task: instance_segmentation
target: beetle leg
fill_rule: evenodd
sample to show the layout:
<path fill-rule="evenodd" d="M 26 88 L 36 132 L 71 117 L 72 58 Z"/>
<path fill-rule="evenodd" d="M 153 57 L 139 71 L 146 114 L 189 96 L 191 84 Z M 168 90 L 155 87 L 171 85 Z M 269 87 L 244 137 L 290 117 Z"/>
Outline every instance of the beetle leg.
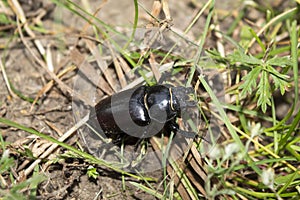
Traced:
<path fill-rule="evenodd" d="M 124 141 L 125 140 L 125 136 L 121 136 L 117 137 L 117 138 L 113 140 L 113 144 L 117 145 L 121 145 Z"/>
<path fill-rule="evenodd" d="M 179 125 L 175 122 L 175 119 L 173 120 L 170 122 L 169 121 L 168 128 L 172 131 L 176 132 L 174 133 L 179 133 L 183 136 L 187 138 L 193 138 L 197 135 L 193 132 L 187 131 L 179 129 Z"/>
<path fill-rule="evenodd" d="M 136 153 L 141 143 L 146 140 L 148 143 L 148 139 L 146 138 L 139 138 L 135 145 L 134 150 Z"/>
<path fill-rule="evenodd" d="M 196 134 L 194 132 L 186 131 L 179 129 L 178 128 L 177 133 L 179 133 L 185 137 L 188 138 L 192 138 L 196 137 Z"/>

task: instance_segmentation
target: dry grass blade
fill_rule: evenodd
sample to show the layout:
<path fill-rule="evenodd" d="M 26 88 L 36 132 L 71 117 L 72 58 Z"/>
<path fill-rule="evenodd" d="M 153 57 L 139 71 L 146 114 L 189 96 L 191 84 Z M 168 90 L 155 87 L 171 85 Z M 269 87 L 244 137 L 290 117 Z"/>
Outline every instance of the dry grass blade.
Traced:
<path fill-rule="evenodd" d="M 138 77 L 140 78 L 137 78 L 129 84 L 124 88 L 121 90 L 124 90 L 132 88 L 135 86 L 136 86 L 144 82 L 144 78 L 142 77 Z M 169 70 L 173 67 L 174 63 L 175 62 L 170 62 L 172 63 L 167 63 L 162 65 L 159 69 L 160 73 L 162 73 Z M 153 72 L 151 71 L 147 73 L 144 75 L 148 78 L 152 77 L 153 76 Z"/>
<path fill-rule="evenodd" d="M 204 187 L 204 183 L 207 179 L 206 165 L 205 164 L 202 160 L 200 153 L 197 150 L 194 145 L 193 145 L 190 152 L 189 153 L 187 159 L 187 164 L 188 162 L 192 169 L 187 169 L 187 176 L 195 186 L 200 193 L 204 196 L 206 196 L 206 193 Z"/>
<path fill-rule="evenodd" d="M 4 80 L 7 88 L 9 92 L 12 97 L 16 98 L 17 96 L 12 90 L 10 84 L 6 73 L 5 68 L 2 62 L 2 60 L 1 58 L 0 65 L 1 69 Z"/>
<path fill-rule="evenodd" d="M 126 76 L 131 80 L 135 77 L 135 76 L 131 68 L 127 63 L 122 56 L 117 56 L 117 58 L 123 71 L 124 71 Z"/>
<path fill-rule="evenodd" d="M 225 55 L 225 48 L 222 42 L 223 38 L 223 35 L 219 32 L 221 32 L 220 27 L 221 26 L 217 25 L 215 27 L 216 32 L 215 30 L 213 33 L 217 39 L 216 42 L 217 47 L 218 51 L 220 54 L 220 55 L 224 57 Z"/>
<path fill-rule="evenodd" d="M 25 174 L 26 176 L 28 175 L 34 170 L 35 166 L 39 164 L 42 160 L 43 159 L 49 156 L 59 145 L 55 143 L 54 143 L 36 160 L 25 170 Z M 89 116 L 88 115 L 86 116 L 76 124 L 72 127 L 59 138 L 58 141 L 63 142 L 68 138 L 79 128 L 87 121 Z"/>
<path fill-rule="evenodd" d="M 51 71 L 48 69 L 46 64 L 40 59 L 38 57 L 30 47 L 30 46 L 27 41 L 26 41 L 22 32 L 21 27 L 18 19 L 17 21 L 18 31 L 20 35 L 22 41 L 25 46 L 28 50 L 32 56 L 40 66 L 42 66 L 45 71 L 46 69 L 46 71 L 55 82 L 58 83 L 58 84 L 60 88 L 63 92 L 67 92 L 72 96 L 76 96 L 83 101 L 89 102 L 89 100 L 79 94 L 74 91 L 62 81 Z"/>
<path fill-rule="evenodd" d="M 156 18 L 158 17 L 161 11 L 162 7 L 162 5 L 160 1 L 156 0 L 157 1 L 154 1 L 152 6 L 151 15 Z"/>
<path fill-rule="evenodd" d="M 21 22 L 24 26 L 24 28 L 29 36 L 33 38 L 36 38 L 35 34 L 29 27 L 29 23 L 28 25 L 27 20 L 23 10 L 20 4 L 17 0 L 9 0 L 8 2 L 10 6 L 16 15 L 20 20 Z M 34 42 L 40 53 L 43 57 L 46 53 L 46 51 L 43 46 L 40 40 L 34 39 Z"/>
<path fill-rule="evenodd" d="M 50 122 L 51 121 L 46 120 L 45 123 L 59 135 L 57 136 L 61 136 L 60 137 L 64 134 L 63 133 L 59 128 L 55 126 L 56 125 Z"/>
<path fill-rule="evenodd" d="M 195 171 L 202 179 L 202 180 L 206 180 L 207 176 L 206 168 L 205 167 L 205 163 L 203 162 L 203 158 L 201 156 L 199 152 L 194 145 L 193 145 L 190 152 L 189 152 L 187 160 L 191 165 Z"/>
<path fill-rule="evenodd" d="M 191 197 L 187 191 L 185 187 L 181 182 L 179 177 L 175 174 L 174 173 L 174 169 L 170 166 L 167 167 L 168 174 L 172 175 L 173 174 L 174 174 L 172 179 L 174 183 L 174 185 L 176 188 L 176 189 L 180 195 L 182 199 L 186 200 L 190 200 L 191 198 Z"/>
<path fill-rule="evenodd" d="M 21 22 L 25 24 L 27 20 L 26 19 L 24 12 L 20 4 L 17 0 L 8 0 L 8 3 L 13 11 L 17 16 L 20 20 Z"/>
<path fill-rule="evenodd" d="M 162 8 L 165 15 L 167 21 L 170 21 L 172 19 L 171 16 L 169 6 L 169 0 L 161 0 L 162 4 Z"/>
<path fill-rule="evenodd" d="M 121 88 L 124 88 L 127 84 L 124 74 L 121 67 L 121 64 L 117 58 L 119 57 L 116 54 L 116 53 L 111 46 L 109 42 L 108 44 L 108 47 L 110 51 L 111 55 L 113 59 L 113 63 L 116 71 L 116 73 L 118 77 L 119 83 L 120 81 Z"/>
<path fill-rule="evenodd" d="M 50 70 L 45 62 L 38 58 L 38 57 L 30 47 L 30 46 L 26 40 L 25 40 L 19 21 L 17 19 L 17 25 L 20 36 L 23 43 L 28 50 L 32 56 L 37 62 L 39 65 L 43 67 L 54 81 L 58 83 L 58 84 L 62 90 L 67 92 L 72 96 L 76 96 L 83 101 L 88 102 L 89 102 L 89 100 L 73 91 L 72 89 L 65 84 Z M 16 14 L 18 19 L 19 19 L 23 25 L 24 23 L 24 27 L 28 35 L 32 37 L 32 38 L 35 38 L 35 35 L 33 31 L 29 28 L 24 12 L 22 8 L 17 0 L 12 0 L 8 1 L 12 9 Z M 45 56 L 46 52 L 42 45 L 40 41 L 36 39 L 34 39 L 34 42 L 42 56 Z"/>
<path fill-rule="evenodd" d="M 113 59 L 113 61 L 116 71 L 118 78 L 118 79 L 120 82 L 121 88 L 124 88 L 127 84 L 127 80 L 126 82 L 125 76 L 122 70 L 121 65 L 119 61 L 115 56 Z"/>
<path fill-rule="evenodd" d="M 162 7 L 161 3 L 159 2 L 161 1 L 155 0 L 153 3 L 151 13 L 151 18 L 149 19 L 150 23 L 148 24 L 147 24 L 146 28 L 149 28 L 153 26 L 153 23 L 154 25 L 157 21 L 157 18 L 159 15 L 161 11 Z"/>
<path fill-rule="evenodd" d="M 206 192 L 204 188 L 204 184 L 207 179 L 207 173 L 206 175 L 205 165 L 202 161 L 201 157 L 193 145 L 192 149 L 195 149 L 190 151 L 189 152 L 186 163 L 180 162 L 176 162 L 182 172 L 183 173 L 176 174 L 174 178 L 176 189 L 180 194 L 183 199 L 194 199 L 194 195 L 193 194 L 190 190 L 191 190 L 190 186 L 185 185 L 187 184 L 187 180 L 181 176 L 184 174 L 188 180 L 188 181 L 193 185 L 191 186 L 196 188 L 198 193 L 205 197 L 206 196 Z M 168 174 L 171 175 L 178 171 L 176 168 L 173 168 L 174 165 L 170 166 L 169 165 L 167 169 L 168 170 Z"/>
<path fill-rule="evenodd" d="M 184 199 L 189 199 L 193 200 L 198 198 L 197 197 L 194 192 L 194 189 L 191 184 L 191 180 L 187 179 L 188 178 L 187 175 L 189 170 L 185 164 L 183 163 L 181 159 L 177 160 L 179 161 L 172 162 L 167 168 L 167 171 L 170 176 L 171 176 L 174 182 L 175 189 L 179 192 L 180 196 Z"/>
<path fill-rule="evenodd" d="M 52 59 L 51 46 L 51 44 L 48 44 L 47 47 L 46 51 L 46 55 L 45 59 L 48 69 L 53 72 L 54 71 L 54 67 Z"/>
<path fill-rule="evenodd" d="M 53 86 L 55 82 L 52 80 L 48 82 L 38 93 L 34 101 L 31 106 L 30 112 L 32 111 L 34 106 L 40 97 L 48 92 Z M 68 67 L 59 73 L 57 76 L 59 78 L 63 77 L 64 75 L 70 72 L 75 70 L 77 67 L 73 65 L 72 65 Z"/>
<path fill-rule="evenodd" d="M 105 78 L 110 86 L 114 91 L 115 92 L 117 91 L 116 82 L 115 83 L 115 78 L 113 78 L 113 72 L 111 71 L 109 71 L 107 62 L 104 60 L 103 60 L 99 51 L 99 50 L 95 44 L 88 40 L 85 40 L 87 46 L 94 57 L 95 58 L 99 68 L 101 70 L 102 74 Z"/>
<path fill-rule="evenodd" d="M 155 60 L 155 58 L 153 54 L 154 53 L 150 53 L 150 57 L 149 60 L 150 66 L 155 78 L 157 81 L 158 83 L 159 79 L 160 81 L 161 75 L 159 71 L 159 65 Z"/>
<path fill-rule="evenodd" d="M 290 13 L 295 12 L 297 9 L 297 7 L 290 9 L 280 14 L 273 18 L 266 24 L 256 33 L 257 37 L 258 37 L 267 29 L 274 23 L 276 22 L 281 18 L 289 14 Z M 250 47 L 255 43 L 256 39 L 253 37 L 253 38 L 249 43 L 246 48 L 245 54 L 246 53 L 248 53 Z"/>
<path fill-rule="evenodd" d="M 2 13 L 8 16 L 13 16 L 14 15 L 12 11 L 5 6 L 5 2 L 4 1 L 0 1 L 0 7 L 1 13 Z"/>
<path fill-rule="evenodd" d="M 88 63 L 85 59 L 85 58 L 77 49 L 73 49 L 71 52 L 70 57 L 71 55 L 71 59 L 76 66 L 78 66 L 78 68 L 94 85 L 98 87 L 104 92 L 109 95 L 111 95 L 114 93 L 111 88 L 102 76 L 95 76 L 94 72 L 92 72 L 86 69 L 91 69 L 93 68 L 90 63 Z M 84 101 L 89 105 L 93 105 L 94 103 L 90 100 Z M 84 69 L 80 66 L 85 65 Z"/>
<path fill-rule="evenodd" d="M 109 0 L 103 0 L 97 8 L 93 14 L 93 16 L 96 16 L 105 5 L 108 1 Z M 86 23 L 83 28 L 81 34 L 84 34 L 91 25 L 90 23 Z M 93 19 L 91 16 L 89 19 L 89 22 L 92 22 L 93 20 Z M 89 7 L 88 10 L 90 10 Z"/>
<path fill-rule="evenodd" d="M 51 146 L 51 143 L 49 141 L 42 139 L 36 139 L 36 140 L 29 145 L 29 146 L 31 149 L 32 153 L 34 157 L 38 157 L 44 153 L 49 146 Z"/>
<path fill-rule="evenodd" d="M 207 174 L 205 168 L 206 168 L 204 162 L 203 162 L 200 154 L 191 142 L 191 148 L 185 149 L 187 157 L 183 156 L 175 161 L 169 158 L 171 164 L 167 166 L 167 171 L 169 176 L 170 176 L 175 188 L 183 199 L 198 199 L 192 191 L 196 189 L 198 193 L 205 197 L 206 196 L 206 192 L 204 188 L 204 184 L 207 179 Z M 160 145 L 160 141 L 155 138 L 151 138 L 150 141 L 154 150 L 157 151 L 162 151 Z M 183 161 L 185 158 L 185 162 Z"/>
<path fill-rule="evenodd" d="M 4 179 L 2 175 L 0 175 L 0 183 L 5 187 L 9 186 L 8 185 L 8 184 L 5 179 Z"/>
<path fill-rule="evenodd" d="M 43 1 L 8 0 L 0 2 L 0 59 L 0 82 L 3 86 L 0 96 L 0 170 L 0 199 L 69 199 L 75 196 L 82 199 L 209 199 L 300 199 L 299 186 L 300 174 L 297 163 L 300 159 L 298 130 L 300 121 L 299 104 L 299 27 L 297 1 L 238 1 L 230 0 L 229 4 L 219 4 L 214 0 L 210 0 L 200 3 L 195 0 L 183 1 L 156 0 L 152 1 L 95 1 L 87 0 L 79 1 L 61 0 Z M 115 127 L 110 128 L 113 134 L 96 130 L 90 122 L 86 114 L 100 98 L 140 85 L 152 86 L 156 80 L 160 84 L 185 85 L 194 88 L 194 94 L 188 97 L 196 99 L 197 107 L 185 110 L 170 123 L 166 122 L 163 132 L 135 145 L 123 140 L 119 148 L 110 148 L 111 137 L 124 134 Z M 195 132 L 201 138 L 189 139 L 182 134 L 167 129 L 174 121 L 183 130 Z M 132 106 L 143 105 L 151 89 L 140 96 L 142 100 Z M 135 171 L 138 176 L 124 172 L 121 168 Z M 47 176 L 49 181 L 35 177 L 41 174 Z M 68 130 L 73 117 L 77 124 Z M 119 101 L 120 108 L 124 108 L 124 101 Z M 89 153 L 83 151 L 81 144 L 85 146 Z M 98 141 L 98 137 L 104 137 L 103 141 Z M 263 104 L 266 109 L 258 108 Z M 170 102 L 174 109 L 175 102 Z"/>

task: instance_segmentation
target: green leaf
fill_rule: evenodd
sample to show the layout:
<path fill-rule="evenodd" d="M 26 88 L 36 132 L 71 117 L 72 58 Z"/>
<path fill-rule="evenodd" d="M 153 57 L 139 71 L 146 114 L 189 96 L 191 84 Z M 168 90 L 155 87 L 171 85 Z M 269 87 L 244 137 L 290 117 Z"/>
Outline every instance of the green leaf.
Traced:
<path fill-rule="evenodd" d="M 212 59 L 218 62 L 225 63 L 228 61 L 228 58 L 224 57 L 220 54 L 220 52 L 215 49 L 210 49 L 206 50 L 207 55 Z"/>
<path fill-rule="evenodd" d="M 282 95 L 285 93 L 286 88 L 290 86 L 290 85 L 288 81 L 289 76 L 284 74 L 282 74 L 275 69 L 271 66 L 267 66 L 267 68 L 273 80 L 275 86 L 275 90 L 277 90 L 279 88 Z"/>
<path fill-rule="evenodd" d="M 274 80 L 275 89 L 277 90 L 279 87 L 281 95 L 284 95 L 285 91 L 287 87 L 290 87 L 290 84 L 287 82 L 281 79 L 276 77 L 277 76 L 271 75 L 273 80 Z"/>
<path fill-rule="evenodd" d="M 275 179 L 275 183 L 279 185 L 281 185 L 285 184 L 287 186 L 284 188 L 288 188 L 289 185 L 293 185 L 292 182 L 297 179 L 300 179 L 300 176 L 298 172 L 296 170 L 296 172 L 288 174 L 280 175 L 278 175 Z"/>
<path fill-rule="evenodd" d="M 5 151 L 4 151 L 0 160 L 0 174 L 1 174 L 8 171 L 9 169 L 13 167 L 14 163 L 14 159 L 9 157 L 8 154 L 9 156 L 9 151 L 7 150 Z"/>
<path fill-rule="evenodd" d="M 27 187 L 32 184 L 36 185 L 41 182 L 45 180 L 46 178 L 46 177 L 42 175 L 37 174 L 28 179 L 24 181 L 19 183 L 11 188 L 11 192 L 17 192 Z"/>
<path fill-rule="evenodd" d="M 246 55 L 243 51 L 239 50 L 238 50 L 233 53 L 234 54 L 229 55 L 229 58 L 232 63 L 240 62 L 240 63 L 252 65 L 261 65 L 263 64 L 262 60 L 259 59 L 251 55 Z"/>
<path fill-rule="evenodd" d="M 255 89 L 256 85 L 256 82 L 260 73 L 263 67 L 259 66 L 257 67 L 256 67 L 250 72 L 245 76 L 241 79 L 245 81 L 242 85 L 240 85 L 239 89 L 242 89 L 241 93 L 241 97 L 247 96 L 246 95 L 247 93 L 251 94 L 254 87 Z"/>
<path fill-rule="evenodd" d="M 288 79 L 291 77 L 287 76 L 289 75 L 283 74 L 279 72 L 273 67 L 271 65 L 268 65 L 267 64 L 266 69 L 269 73 L 273 75 L 279 79 L 281 79 L 286 82 L 288 82 Z"/>
<path fill-rule="evenodd" d="M 249 30 L 252 35 L 258 43 L 262 49 L 264 53 L 265 51 L 266 53 L 266 47 L 265 46 L 259 37 L 254 30 L 250 27 L 249 26 Z"/>
<path fill-rule="evenodd" d="M 262 71 L 262 75 L 260 81 L 258 85 L 258 89 L 256 94 L 258 97 L 257 106 L 261 106 L 262 111 L 265 113 L 267 109 L 267 105 L 271 105 L 271 100 L 270 102 L 271 96 L 270 86 L 269 79 L 269 73 L 266 71 Z"/>
<path fill-rule="evenodd" d="M 266 64 L 269 65 L 283 67 L 283 68 L 288 66 L 292 66 L 292 62 L 290 58 L 291 57 L 286 56 L 284 57 L 274 57 L 266 61 Z"/>
<path fill-rule="evenodd" d="M 97 179 L 97 178 L 99 175 L 99 173 L 98 173 L 96 168 L 92 166 L 89 166 L 87 170 L 87 173 L 88 177 L 95 179 Z"/>

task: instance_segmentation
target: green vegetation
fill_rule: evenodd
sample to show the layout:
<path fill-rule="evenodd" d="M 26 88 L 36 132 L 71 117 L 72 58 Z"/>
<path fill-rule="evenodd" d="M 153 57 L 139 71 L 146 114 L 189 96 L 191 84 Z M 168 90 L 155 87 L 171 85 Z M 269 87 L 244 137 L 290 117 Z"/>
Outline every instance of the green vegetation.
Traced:
<path fill-rule="evenodd" d="M 58 21 L 52 21 L 67 30 L 61 32 L 54 32 L 43 23 L 34 22 L 34 18 L 26 22 L 24 13 L 17 9 L 23 7 L 8 0 L 1 3 L 0 8 L 10 10 L 0 14 L 0 35 L 4 42 L 0 44 L 1 68 L 3 83 L 2 90 L 6 92 L 0 100 L 0 135 L 1 146 L 0 173 L 0 199 L 34 199 L 39 196 L 43 196 L 39 187 L 49 179 L 44 171 L 44 166 L 79 160 L 84 172 L 91 182 L 101 178 L 100 168 L 116 173 L 122 186 L 121 193 L 112 195 L 132 195 L 137 190 L 159 199 L 183 199 L 187 196 L 191 199 L 215 198 L 226 199 L 300 199 L 300 157 L 299 50 L 299 1 L 286 1 L 283 7 L 267 2 L 259 4 L 254 1 L 243 1 L 232 13 L 218 7 L 217 2 L 210 0 L 203 4 L 193 0 L 189 2 L 195 10 L 194 17 L 185 29 L 179 32 L 172 28 L 168 8 L 173 3 L 162 0 L 160 13 L 165 17 L 161 19 L 137 0 L 132 1 L 134 11 L 131 27 L 121 27 L 131 30 L 129 35 L 98 17 L 102 4 L 96 9 L 67 0 L 62 1 L 52 0 L 55 6 L 82 20 L 86 26 L 76 28 L 76 32 L 71 36 L 77 39 L 73 45 L 88 55 L 87 63 L 92 64 L 99 63 L 100 58 L 108 48 L 115 68 L 113 79 L 117 76 L 119 89 L 131 84 L 157 84 L 160 77 L 169 72 L 170 78 L 164 82 L 194 87 L 201 120 L 201 128 L 189 121 L 194 130 L 201 136 L 196 138 L 180 160 L 176 162 L 169 157 L 170 143 L 163 145 L 163 138 L 158 138 L 150 145 L 141 143 L 142 151 L 138 158 L 129 164 L 125 158 L 122 145 L 119 163 L 112 163 L 86 152 L 77 141 L 72 143 L 67 138 L 77 137 L 73 135 L 85 122 L 78 122 L 74 127 L 62 130 L 68 136 L 64 138 L 57 127 L 63 127 L 71 122 L 63 122 L 61 126 L 54 126 L 60 122 L 39 117 L 55 109 L 43 99 L 52 91 L 57 95 L 68 99 L 66 106 L 70 106 L 71 97 L 86 98 L 77 94 L 70 85 L 75 69 L 79 70 L 81 66 L 73 67 L 75 57 L 69 56 L 67 44 L 60 44 L 54 49 L 70 60 L 51 71 L 51 51 L 41 44 L 39 38 L 48 39 L 54 37 L 61 41 L 61 35 L 68 36 L 68 30 L 75 28 Z M 34 65 L 38 65 L 44 73 L 35 76 L 41 86 L 30 91 L 14 78 L 18 75 L 8 61 L 16 44 L 20 44 Z M 140 47 L 143 43 L 134 39 L 140 27 L 146 27 L 141 21 L 141 12 L 149 18 L 152 26 L 157 26 L 159 30 L 153 41 L 161 39 L 164 31 L 169 31 L 179 39 L 167 49 L 151 49 L 150 45 L 140 49 L 131 47 Z M 142 171 L 129 172 L 123 169 L 143 162 L 144 156 L 151 147 L 160 149 L 163 168 L 160 179 Z M 28 143 L 21 143 L 21 148 L 6 141 L 5 138 L 13 134 L 25 140 L 25 133 L 34 136 L 34 140 L 43 139 L 49 144 L 43 153 L 49 153 L 36 155 Z M 223 100 L 210 83 L 214 74 L 225 74 Z M 107 95 L 116 91 L 114 83 L 109 82 L 111 74 L 103 74 L 105 82 L 101 92 Z M 15 115 L 1 111 L 9 105 L 8 101 L 16 106 L 22 103 L 35 112 L 25 112 L 23 107 L 18 108 Z M 182 41 L 186 42 L 193 53 L 190 58 L 173 53 L 177 47 L 181 48 Z M 129 72 L 136 73 L 123 84 L 120 77 L 130 74 L 124 70 L 124 65 L 129 66 Z M 153 60 L 161 66 L 170 64 L 169 69 L 153 68 Z M 30 120 L 39 123 L 28 124 L 28 120 L 22 124 L 20 118 L 33 116 Z M 22 170 L 17 170 L 24 160 L 29 161 Z M 216 130 L 213 126 L 213 120 L 218 121 L 220 127 Z M 209 141 L 201 134 L 203 129 L 210 137 Z M 44 104 L 46 113 L 38 113 Z M 43 130 L 50 127 L 52 135 Z M 210 151 L 204 150 L 206 145 L 211 146 Z M 201 28 L 199 32 L 199 21 L 204 21 Z M 222 23 L 226 24 L 227 30 L 222 29 Z M 79 39 L 83 39 L 84 45 L 80 46 Z M 257 17 L 251 16 L 251 12 L 255 12 Z M 31 171 L 29 166 L 36 162 Z M 57 148 L 64 153 L 57 153 Z M 116 39 L 122 39 L 122 44 Z M 66 110 L 65 116 L 70 115 Z M 193 35 L 192 39 L 187 34 Z"/>

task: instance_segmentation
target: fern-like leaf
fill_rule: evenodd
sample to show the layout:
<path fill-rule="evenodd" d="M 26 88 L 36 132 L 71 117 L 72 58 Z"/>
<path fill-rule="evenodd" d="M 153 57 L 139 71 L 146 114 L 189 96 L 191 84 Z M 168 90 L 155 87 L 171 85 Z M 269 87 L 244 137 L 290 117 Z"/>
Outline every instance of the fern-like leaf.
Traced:
<path fill-rule="evenodd" d="M 281 73 L 276 70 L 276 69 L 271 66 L 267 66 L 268 71 L 269 71 L 271 76 L 274 83 L 275 88 L 274 88 L 275 90 L 280 89 L 281 94 L 283 95 L 285 92 L 286 88 L 290 86 L 289 81 L 288 83 L 289 76 Z"/>
<path fill-rule="evenodd" d="M 246 81 L 241 85 L 240 85 L 239 89 L 241 89 L 241 96 L 242 98 L 246 96 L 247 93 L 251 94 L 253 90 L 256 86 L 257 84 L 257 80 L 260 73 L 262 69 L 262 67 L 261 66 L 257 66 L 250 72 L 245 76 L 241 79 L 244 81 Z"/>
<path fill-rule="evenodd" d="M 267 109 L 267 105 L 271 105 L 271 94 L 272 94 L 270 90 L 271 89 L 270 87 L 269 78 L 269 74 L 267 71 L 263 70 L 261 74 L 262 75 L 258 85 L 258 89 L 256 94 L 258 97 L 257 106 L 261 106 L 262 111 L 265 113 Z"/>
<path fill-rule="evenodd" d="M 269 65 L 275 66 L 279 66 L 283 68 L 288 66 L 292 66 L 292 62 L 290 58 L 291 57 L 287 57 L 288 56 L 284 57 L 274 57 L 266 61 L 266 64 Z"/>
<path fill-rule="evenodd" d="M 235 63 L 239 62 L 244 64 L 253 65 L 261 65 L 263 64 L 262 60 L 259 59 L 253 56 L 245 54 L 245 53 L 240 50 L 238 50 L 233 53 L 234 54 L 229 55 L 229 60 L 230 58 L 231 63 Z"/>

